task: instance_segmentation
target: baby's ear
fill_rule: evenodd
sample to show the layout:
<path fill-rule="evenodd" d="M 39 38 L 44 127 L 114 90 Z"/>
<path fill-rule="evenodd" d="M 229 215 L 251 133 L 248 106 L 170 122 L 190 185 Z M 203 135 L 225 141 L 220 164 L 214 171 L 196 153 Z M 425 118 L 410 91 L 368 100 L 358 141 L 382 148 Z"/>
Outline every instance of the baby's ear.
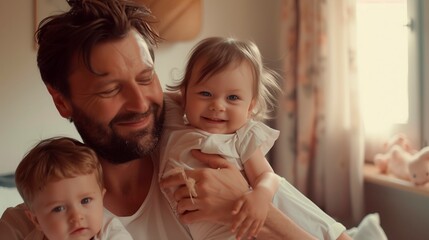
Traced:
<path fill-rule="evenodd" d="M 37 218 L 37 217 L 32 211 L 27 209 L 26 211 L 25 209 L 25 213 L 26 215 L 29 219 L 30 220 L 31 220 L 38 230 L 42 230 Z"/>
<path fill-rule="evenodd" d="M 257 100 L 256 99 L 252 99 L 252 100 L 249 106 L 248 113 L 249 111 L 249 116 L 250 116 L 256 105 Z"/>

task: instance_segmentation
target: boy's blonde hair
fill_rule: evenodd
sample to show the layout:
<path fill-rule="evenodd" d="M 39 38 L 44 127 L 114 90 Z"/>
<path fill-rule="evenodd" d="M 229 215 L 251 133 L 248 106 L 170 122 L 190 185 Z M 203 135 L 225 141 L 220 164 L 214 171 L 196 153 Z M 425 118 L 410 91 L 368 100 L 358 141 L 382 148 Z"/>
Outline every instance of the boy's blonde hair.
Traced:
<path fill-rule="evenodd" d="M 43 190 L 46 185 L 51 182 L 60 180 L 94 173 L 100 189 L 103 189 L 103 185 L 102 168 L 94 151 L 80 142 L 74 139 L 66 137 L 56 137 L 40 141 L 36 146 L 29 151 L 17 167 L 15 175 L 15 180 L 18 190 L 26 205 L 31 209 L 33 200 L 38 193 Z"/>
<path fill-rule="evenodd" d="M 254 97 L 256 104 L 252 112 L 252 118 L 256 120 L 261 120 L 267 118 L 274 107 L 277 95 L 282 92 L 278 82 L 278 74 L 268 68 L 264 67 L 261 54 L 256 44 L 250 41 L 241 41 L 233 38 L 211 37 L 200 41 L 193 49 L 187 64 L 184 78 L 175 85 L 167 85 L 167 89 L 173 91 L 182 91 L 182 94 L 185 98 L 187 87 L 196 65 L 199 62 L 203 62 L 197 82 L 205 81 L 207 78 L 223 70 L 232 64 L 236 64 L 245 61 L 249 63 L 253 71 L 254 89 Z"/>

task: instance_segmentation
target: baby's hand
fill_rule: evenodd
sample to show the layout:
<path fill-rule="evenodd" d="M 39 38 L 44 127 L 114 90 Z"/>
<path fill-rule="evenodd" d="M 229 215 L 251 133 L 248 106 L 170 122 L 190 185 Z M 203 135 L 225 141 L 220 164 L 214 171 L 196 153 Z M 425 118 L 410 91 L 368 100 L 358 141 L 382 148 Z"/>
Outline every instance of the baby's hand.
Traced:
<path fill-rule="evenodd" d="M 267 217 L 270 204 L 272 200 L 267 198 L 267 194 L 265 194 L 263 190 L 256 189 L 243 195 L 235 204 L 232 212 L 233 216 L 232 228 L 232 232 L 236 232 L 236 238 L 239 239 L 246 233 L 250 240 L 251 237 L 256 237 L 260 231 Z"/>

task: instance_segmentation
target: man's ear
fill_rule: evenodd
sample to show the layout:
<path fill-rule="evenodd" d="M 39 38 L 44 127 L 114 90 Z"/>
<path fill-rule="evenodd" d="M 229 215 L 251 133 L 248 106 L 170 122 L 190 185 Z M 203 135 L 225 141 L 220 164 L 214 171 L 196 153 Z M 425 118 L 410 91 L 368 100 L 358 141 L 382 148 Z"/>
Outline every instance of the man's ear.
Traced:
<path fill-rule="evenodd" d="M 25 209 L 25 213 L 29 220 L 31 220 L 38 230 L 42 230 L 39 222 L 36 215 L 30 210 L 27 209 L 26 211 Z"/>
<path fill-rule="evenodd" d="M 69 101 L 57 90 L 51 86 L 49 85 L 47 85 L 48 92 L 49 92 L 57 109 L 61 116 L 68 119 L 71 117 L 72 111 L 71 105 Z"/>

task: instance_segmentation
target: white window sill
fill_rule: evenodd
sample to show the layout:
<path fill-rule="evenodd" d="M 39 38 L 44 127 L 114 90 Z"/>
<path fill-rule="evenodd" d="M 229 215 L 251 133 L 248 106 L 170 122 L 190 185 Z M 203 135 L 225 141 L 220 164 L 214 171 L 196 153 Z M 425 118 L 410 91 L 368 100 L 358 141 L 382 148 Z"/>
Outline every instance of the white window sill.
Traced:
<path fill-rule="evenodd" d="M 428 185 L 424 186 L 417 186 L 412 183 L 411 182 L 399 179 L 391 175 L 381 174 L 376 166 L 372 164 L 366 163 L 364 166 L 364 182 L 372 183 L 389 187 L 406 191 L 423 195 L 429 197 L 429 189 Z"/>

